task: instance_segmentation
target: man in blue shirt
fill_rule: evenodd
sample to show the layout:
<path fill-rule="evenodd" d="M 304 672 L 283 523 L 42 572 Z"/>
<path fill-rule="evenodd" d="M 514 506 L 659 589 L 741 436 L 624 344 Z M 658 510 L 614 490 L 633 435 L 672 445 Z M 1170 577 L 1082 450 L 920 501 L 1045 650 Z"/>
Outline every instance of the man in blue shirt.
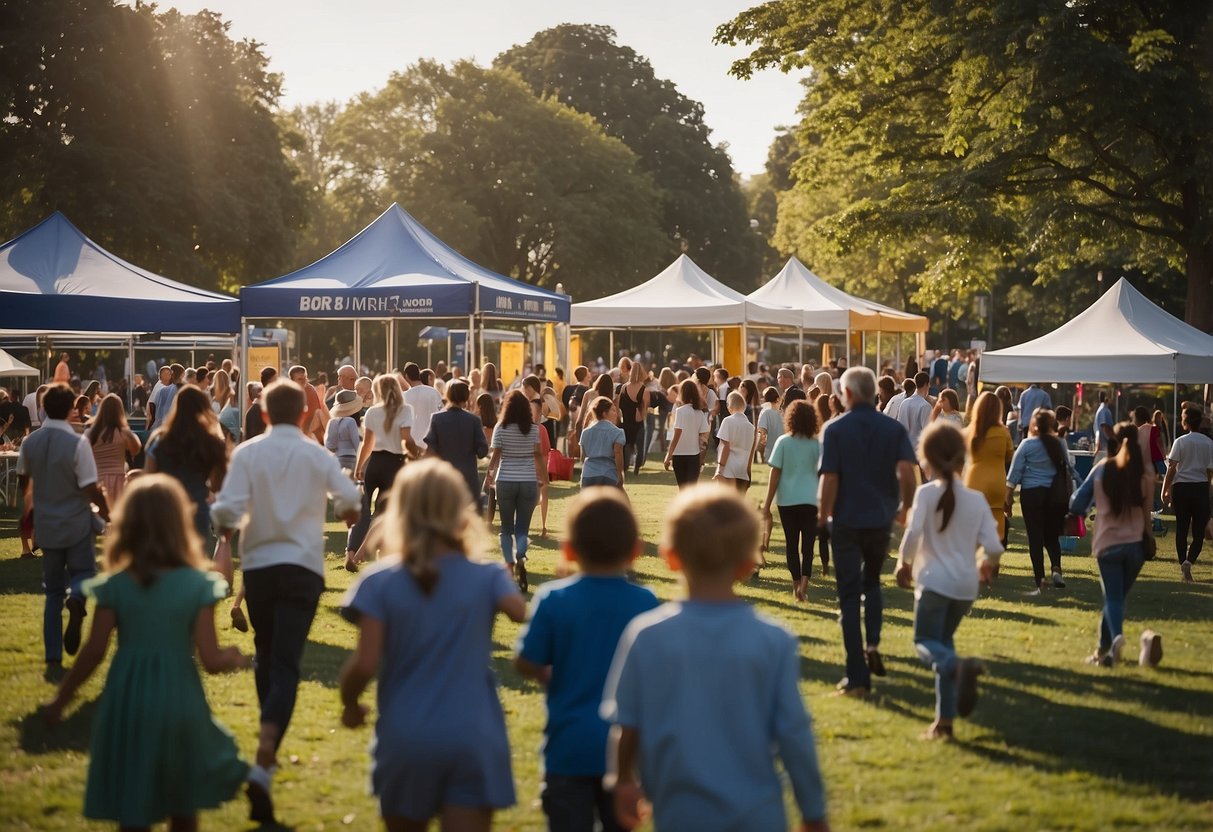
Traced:
<path fill-rule="evenodd" d="M 942 350 L 937 353 L 935 358 L 931 365 L 929 384 L 930 395 L 934 397 L 938 395 L 940 391 L 946 387 L 948 382 L 948 359 Z"/>
<path fill-rule="evenodd" d="M 1095 462 L 1106 457 L 1115 421 L 1114 415 L 1107 404 L 1107 392 L 1099 392 L 1099 404 L 1094 417 L 1094 440 Z"/>
<path fill-rule="evenodd" d="M 594 829 L 596 813 L 604 831 L 619 830 L 611 796 L 603 787 L 609 726 L 599 714 L 605 684 L 619 638 L 634 617 L 659 606 L 652 591 L 628 582 L 625 572 L 642 549 L 636 519 L 621 490 L 600 487 L 585 489 L 572 506 L 568 521 L 568 541 L 564 544 L 565 554 L 575 556 L 583 573 L 576 577 L 544 584 L 535 595 L 529 621 L 519 640 L 515 665 L 521 673 L 546 683 L 548 718 L 545 730 L 543 806 L 552 832 Z"/>
<path fill-rule="evenodd" d="M 842 617 L 841 623 L 846 656 L 846 675 L 839 684 L 841 694 L 864 697 L 870 688 L 871 674 L 884 675 L 884 667 L 878 649 L 882 624 L 883 606 L 879 580 L 882 565 L 888 551 L 892 521 L 903 523 L 917 483 L 917 462 L 906 431 L 899 422 L 884 417 L 874 408 L 876 379 L 868 368 L 859 367 L 848 370 L 841 378 L 847 412 L 830 423 L 823 433 L 819 507 L 820 517 L 832 523 L 831 538 L 834 548 L 835 573 Z M 865 603 L 864 628 L 860 623 L 861 595 Z"/>
<path fill-rule="evenodd" d="M 1049 394 L 1040 388 L 1039 384 L 1033 383 L 1021 395 L 1019 401 L 1019 424 L 1021 435 L 1021 441 L 1028 437 L 1033 415 L 1037 409 L 1053 409 L 1053 405 Z"/>

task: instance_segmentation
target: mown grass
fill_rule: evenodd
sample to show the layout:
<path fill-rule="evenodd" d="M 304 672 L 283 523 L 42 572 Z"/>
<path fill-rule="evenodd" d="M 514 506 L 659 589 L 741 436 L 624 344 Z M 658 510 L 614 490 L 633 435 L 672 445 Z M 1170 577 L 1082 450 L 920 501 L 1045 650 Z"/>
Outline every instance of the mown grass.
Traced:
<path fill-rule="evenodd" d="M 782 541 L 777 527 L 769 567 L 740 593 L 793 631 L 802 642 L 802 694 L 813 715 L 834 828 L 1020 830 L 1213 829 L 1213 590 L 1207 565 L 1198 566 L 1198 584 L 1180 584 L 1169 538 L 1160 544 L 1160 559 L 1147 565 L 1129 601 L 1129 643 L 1148 625 L 1164 634 L 1166 658 L 1156 671 L 1127 664 L 1110 671 L 1082 664 L 1093 645 L 1101 594 L 1093 561 L 1083 554 L 1066 557 L 1068 588 L 1030 599 L 1030 568 L 1018 527 L 997 586 L 985 594 L 958 632 L 958 648 L 988 661 L 982 699 L 972 720 L 958 723 L 954 744 L 929 743 L 918 739 L 933 711 L 933 680 L 914 654 L 911 641 L 912 594 L 885 580 L 886 624 L 882 649 L 890 672 L 866 703 L 831 696 L 843 664 L 833 582 L 814 574 L 807 605 L 793 602 L 782 561 Z M 43 677 L 39 561 L 19 560 L 13 513 L 0 515 L 0 829 L 62 830 L 104 828 L 80 819 L 90 722 L 105 674 L 101 672 L 85 687 L 62 727 L 48 731 L 35 714 L 54 689 Z M 340 728 L 337 677 L 355 636 L 336 610 L 351 581 L 337 557 L 343 536 L 330 525 L 328 587 L 309 642 L 296 715 L 281 753 L 286 761 L 275 788 L 280 820 L 297 830 L 376 828 L 376 804 L 367 792 L 369 729 L 350 731 Z M 499 619 L 493 659 L 511 736 L 519 805 L 496 816 L 498 829 L 536 830 L 546 828 L 538 802 L 538 750 L 544 719 L 542 692 L 514 672 L 509 662 L 518 627 Z M 679 597 L 679 580 L 655 556 L 664 508 L 673 493 L 672 476 L 650 467 L 628 486 L 647 545 L 637 568 L 639 578 L 664 598 Z M 250 754 L 256 737 L 257 703 L 250 673 L 206 678 L 212 708 Z M 555 537 L 536 540 L 530 564 L 534 585 L 551 578 L 558 558 Z M 240 800 L 202 818 L 208 828 L 251 829 Z M 559 530 L 572 486 L 553 484 L 549 528 Z M 251 652 L 251 638 L 229 629 L 225 606 L 219 618 L 220 640 Z M 758 502 L 766 476 L 755 466 L 759 481 L 749 497 Z"/>

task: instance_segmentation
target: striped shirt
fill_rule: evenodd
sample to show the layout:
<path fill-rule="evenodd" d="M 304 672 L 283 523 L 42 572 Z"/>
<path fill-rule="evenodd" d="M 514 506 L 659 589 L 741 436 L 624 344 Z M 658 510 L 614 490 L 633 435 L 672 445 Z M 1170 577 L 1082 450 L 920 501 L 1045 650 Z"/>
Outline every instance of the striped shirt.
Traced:
<path fill-rule="evenodd" d="M 539 431 L 544 429 L 533 423 L 529 435 L 523 435 L 517 425 L 513 424 L 504 427 L 498 424 L 494 429 L 492 439 L 492 448 L 501 451 L 501 457 L 497 480 L 501 482 L 535 482 L 537 479 L 534 460 L 535 449 L 540 443 Z"/>

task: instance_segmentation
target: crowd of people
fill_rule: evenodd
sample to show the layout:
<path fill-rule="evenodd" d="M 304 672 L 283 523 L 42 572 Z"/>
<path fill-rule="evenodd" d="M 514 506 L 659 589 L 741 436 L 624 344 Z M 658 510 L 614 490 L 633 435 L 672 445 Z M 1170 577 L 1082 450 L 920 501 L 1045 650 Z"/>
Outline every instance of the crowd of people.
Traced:
<path fill-rule="evenodd" d="M 79 654 L 44 713 L 54 723 L 120 632 L 92 743 L 84 814 L 137 829 L 168 818 L 173 829 L 192 829 L 196 814 L 246 789 L 253 821 L 271 822 L 278 755 L 294 711 L 303 650 L 324 588 L 327 507 L 346 524 L 344 568 L 361 573 L 342 606 L 359 639 L 341 678 L 342 722 L 354 728 L 369 714 L 359 696 L 379 676 L 372 779 L 388 829 L 421 829 L 435 816 L 449 829 L 487 829 L 494 811 L 515 802 L 505 721 L 489 669 L 495 615 L 526 623 L 514 663 L 548 692 L 543 804 L 552 830 L 633 828 L 651 805 L 657 828 L 786 828 L 777 758 L 787 773 L 805 829 L 826 829 L 825 801 L 809 717 L 798 693 L 797 640 L 740 601 L 733 586 L 766 567 L 775 514 L 782 526 L 790 592 L 808 603 L 815 554 L 833 583 L 846 659 L 838 693 L 863 698 L 883 675 L 881 573 L 899 525 L 896 582 L 915 591 L 913 644 L 936 677 L 936 710 L 926 736 L 947 739 L 976 705 L 981 661 L 958 652 L 954 636 L 984 584 L 996 579 L 1017 491 L 1034 575 L 1033 595 L 1066 587 L 1058 538 L 1096 509 L 1093 544 L 1105 596 L 1092 663 L 1115 667 L 1125 650 L 1125 600 L 1153 545 L 1154 500 L 1175 506 L 1180 574 L 1189 581 L 1209 524 L 1213 447 L 1202 408 L 1187 404 L 1174 442 L 1147 410 L 1117 425 L 1104 400 L 1093 418 L 1096 463 L 1081 484 L 1065 437 L 1073 417 L 1041 388 L 977 390 L 978 361 L 956 354 L 879 376 L 865 368 L 749 365 L 743 377 L 697 359 L 661 369 L 627 357 L 603 371 L 530 368 L 507 387 L 492 363 L 470 371 L 412 364 L 370 378 L 343 364 L 333 385 L 301 366 L 261 369 L 239 410 L 235 368 L 166 364 L 144 407 L 150 434 L 141 444 L 115 392 L 84 403 L 63 379 L 40 387 L 18 431 L 24 557 L 42 552 L 45 660 L 53 676 L 66 654 Z M 662 555 L 685 578 L 688 600 L 662 606 L 628 575 L 643 546 L 624 486 L 658 453 L 679 487 L 665 516 Z M 581 493 L 567 514 L 564 550 L 579 574 L 538 586 L 527 614 L 528 553 L 536 509 L 546 536 L 549 477 L 567 475 L 567 461 L 580 461 Z M 261 725 L 250 762 L 210 716 L 192 656 L 210 673 L 253 667 Z M 253 631 L 254 659 L 217 644 L 214 607 L 231 596 L 232 627 Z M 496 518 L 503 567 L 479 562 L 487 522 Z M 1150 667 L 1162 660 L 1161 636 L 1145 631 L 1138 660 Z M 767 489 L 757 502 L 746 496 L 758 465 L 769 467 Z M 104 533 L 104 573 L 96 577 L 94 538 Z M 94 600 L 92 629 L 81 648 L 87 596 Z M 239 588 L 230 547 L 239 543 Z"/>

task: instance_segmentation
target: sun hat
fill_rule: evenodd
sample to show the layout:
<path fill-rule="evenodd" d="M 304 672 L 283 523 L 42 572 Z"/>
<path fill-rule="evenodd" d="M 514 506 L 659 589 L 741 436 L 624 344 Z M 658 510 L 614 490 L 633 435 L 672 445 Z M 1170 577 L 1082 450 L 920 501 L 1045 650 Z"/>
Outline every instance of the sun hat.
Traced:
<path fill-rule="evenodd" d="M 360 412 L 363 408 L 363 403 L 361 398 L 355 391 L 349 390 L 341 390 L 336 395 L 332 406 L 329 411 L 332 418 L 338 418 L 351 415 Z"/>

